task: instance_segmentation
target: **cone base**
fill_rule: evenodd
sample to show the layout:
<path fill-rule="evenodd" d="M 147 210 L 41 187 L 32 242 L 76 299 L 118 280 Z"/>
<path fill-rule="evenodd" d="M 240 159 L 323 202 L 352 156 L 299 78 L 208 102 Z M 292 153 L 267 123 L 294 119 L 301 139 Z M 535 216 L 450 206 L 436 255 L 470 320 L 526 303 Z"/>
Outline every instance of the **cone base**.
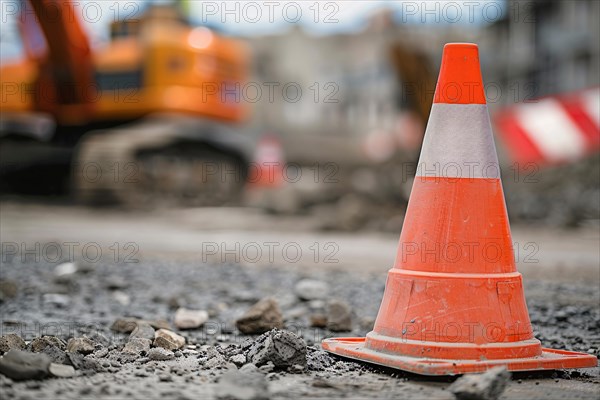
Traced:
<path fill-rule="evenodd" d="M 372 350 L 365 347 L 366 338 L 331 338 L 323 340 L 322 347 L 325 351 L 345 357 L 423 375 L 452 375 L 482 372 L 497 366 L 506 366 L 509 371 L 528 371 L 596 367 L 598 363 L 596 356 L 583 353 L 543 348 L 540 356 L 528 358 L 484 360 L 471 360 L 419 358 L 388 354 Z"/>

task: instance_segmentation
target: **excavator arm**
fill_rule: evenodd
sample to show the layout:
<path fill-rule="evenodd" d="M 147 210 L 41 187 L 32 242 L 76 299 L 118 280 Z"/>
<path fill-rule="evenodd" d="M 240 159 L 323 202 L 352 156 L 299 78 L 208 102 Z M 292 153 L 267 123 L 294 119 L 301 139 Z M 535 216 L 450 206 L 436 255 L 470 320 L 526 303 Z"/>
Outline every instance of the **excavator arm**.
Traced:
<path fill-rule="evenodd" d="M 22 34 L 29 57 L 38 58 L 39 72 L 34 91 L 36 108 L 40 111 L 51 113 L 61 124 L 74 125 L 86 122 L 92 112 L 93 102 L 97 97 L 91 51 L 88 39 L 79 21 L 79 16 L 75 7 L 76 2 L 57 0 L 28 0 L 23 2 L 22 13 L 20 20 Z M 36 38 L 31 36 L 41 30 L 46 42 L 46 52 L 37 52 L 31 51 Z M 38 23 L 39 28 L 31 26 Z"/>

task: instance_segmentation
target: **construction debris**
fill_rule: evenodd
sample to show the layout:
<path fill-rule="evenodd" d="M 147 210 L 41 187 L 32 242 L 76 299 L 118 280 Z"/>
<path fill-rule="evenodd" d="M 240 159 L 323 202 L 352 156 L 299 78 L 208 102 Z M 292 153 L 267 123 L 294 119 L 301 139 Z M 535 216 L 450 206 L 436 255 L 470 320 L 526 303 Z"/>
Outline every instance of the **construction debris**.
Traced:
<path fill-rule="evenodd" d="M 18 382 L 0 373 L 0 390 L 6 399 L 35 398 L 182 398 L 216 398 L 224 374 L 236 369 L 243 374 L 259 374 L 267 384 L 267 390 L 262 392 L 264 397 L 351 398 L 452 398 L 446 380 L 429 385 L 421 379 L 394 372 L 390 373 L 323 352 L 318 343 L 322 337 L 337 336 L 327 329 L 310 327 L 311 315 L 327 317 L 329 304 L 339 301 L 351 309 L 353 332 L 370 331 L 379 306 L 379 297 L 372 294 L 383 291 L 383 281 L 366 279 L 364 274 L 341 274 L 336 271 L 318 271 L 313 274 L 319 281 L 326 282 L 332 290 L 325 299 L 305 301 L 298 298 L 294 287 L 307 275 L 305 270 L 274 267 L 251 269 L 246 266 L 232 265 L 226 269 L 183 262 L 175 264 L 148 261 L 148 269 L 140 275 L 138 265 L 124 265 L 114 269 L 99 267 L 89 274 L 77 274 L 77 291 L 71 291 L 73 309 L 55 309 L 48 311 L 39 307 L 41 295 L 57 285 L 43 273 L 45 265 L 28 264 L 9 269 L 8 278 L 23 283 L 22 292 L 14 301 L 2 303 L 4 331 L 32 341 L 25 348 L 34 354 L 47 356 L 53 364 L 64 365 L 48 367 L 47 380 Z M 594 300 L 598 290 L 588 285 L 569 285 L 533 281 L 525 284 L 530 296 L 528 307 L 539 338 L 550 345 L 562 348 L 598 349 L 596 338 L 600 313 Z M 171 318 L 176 312 L 168 308 L 167 299 L 175 293 L 188 298 L 187 303 L 211 311 L 211 323 L 198 330 L 170 331 L 185 338 L 185 346 L 173 351 L 154 346 L 137 335 L 150 330 L 151 320 Z M 597 377 L 593 374 L 574 375 L 558 372 L 555 378 L 523 378 L 522 384 L 513 381 L 501 397 L 507 399 L 562 394 L 576 386 L 584 398 L 591 398 Z M 273 331 L 259 337 L 241 334 L 234 324 L 236 319 L 251 307 L 253 300 L 265 294 L 275 297 L 286 322 L 286 330 Z M 130 283 L 131 304 L 123 307 L 111 300 L 113 292 L 105 288 L 103 275 L 117 274 Z M 88 338 L 95 345 L 91 354 L 65 353 L 66 343 L 73 338 Z M 579 301 L 573 306 L 550 300 L 577 289 Z M 132 326 L 119 332 L 110 329 L 114 318 L 125 315 Z M 56 330 L 55 321 L 97 321 L 93 324 L 62 325 L 62 330 Z M 154 285 L 168 275 L 174 292 L 166 293 L 164 288 Z M 569 335 L 556 335 L 557 327 L 569 327 Z M 28 321 L 40 321 L 45 329 L 38 329 Z M 31 338 L 33 331 L 47 336 Z M 535 380 L 543 380 L 536 387 Z M 66 376 L 59 380 L 54 375 Z"/>
<path fill-rule="evenodd" d="M 75 376 L 76 372 L 74 368 L 72 366 L 53 363 L 52 362 L 49 366 L 49 372 L 52 376 L 60 378 L 70 378 L 74 376 Z"/>
<path fill-rule="evenodd" d="M 193 310 L 184 308 L 180 308 L 175 312 L 174 322 L 175 326 L 179 329 L 195 329 L 200 327 L 208 320 L 209 316 L 207 311 L 201 310 Z"/>
<path fill-rule="evenodd" d="M 12 349 L 25 349 L 26 345 L 25 341 L 17 335 L 13 333 L 6 335 L 0 337 L 0 353 L 5 353 Z"/>
<path fill-rule="evenodd" d="M 51 363 L 50 358 L 43 354 L 32 353 L 14 349 L 7 352 L 0 360 L 0 373 L 14 380 L 42 379 L 48 375 L 48 369 Z"/>
<path fill-rule="evenodd" d="M 74 353 L 76 352 L 84 355 L 91 354 L 94 350 L 95 344 L 89 338 L 85 337 L 80 337 L 78 338 L 73 338 L 68 341 L 67 346 L 67 352 Z"/>
<path fill-rule="evenodd" d="M 253 306 L 241 317 L 236 322 L 237 327 L 243 334 L 249 334 L 262 333 L 274 328 L 283 328 L 283 316 L 276 301 L 270 297 L 265 299 L 261 300 Z"/>
<path fill-rule="evenodd" d="M 77 265 L 73 262 L 68 262 L 57 265 L 54 269 L 54 278 L 55 282 L 60 283 L 68 283 L 74 278 L 77 271 Z"/>
<path fill-rule="evenodd" d="M 349 306 L 345 303 L 341 301 L 337 300 L 333 300 L 328 304 L 327 311 L 327 320 L 326 325 L 327 329 L 333 332 L 343 332 L 352 330 L 352 321 L 351 310 Z"/>
<path fill-rule="evenodd" d="M 139 355 L 143 353 L 148 353 L 150 349 L 152 342 L 150 339 L 133 337 L 129 339 L 121 352 L 133 355 Z"/>
<path fill-rule="evenodd" d="M 448 388 L 455 396 L 459 400 L 495 400 L 499 398 L 505 389 L 512 375 L 507 371 L 506 367 L 500 366 L 491 369 L 482 374 L 468 374 L 463 376 L 458 379 Z"/>
<path fill-rule="evenodd" d="M 16 283 L 16 282 L 9 280 L 0 280 L 0 303 L 6 300 L 7 299 L 12 299 L 16 297 L 18 293 L 18 287 Z"/>
<path fill-rule="evenodd" d="M 327 326 L 327 322 L 328 320 L 326 315 L 322 314 L 314 314 L 310 316 L 310 325 L 311 327 L 320 328 L 324 328 Z"/>
<path fill-rule="evenodd" d="M 161 347 L 157 347 L 149 350 L 147 355 L 150 360 L 164 361 L 173 359 L 175 357 L 173 352 L 169 350 L 165 349 Z"/>
<path fill-rule="evenodd" d="M 155 329 L 148 323 L 144 321 L 138 321 L 135 328 L 130 335 L 130 340 L 134 338 L 140 338 L 147 339 L 151 341 L 155 339 Z"/>
<path fill-rule="evenodd" d="M 44 336 L 38 337 L 33 339 L 30 345 L 33 352 L 42 352 L 46 348 L 50 346 L 54 346 L 61 350 L 65 350 L 67 346 L 65 342 L 59 338 L 54 336 Z"/>
<path fill-rule="evenodd" d="M 317 280 L 311 279 L 303 279 L 296 284 L 295 288 L 295 292 L 299 299 L 306 301 L 315 300 L 321 300 L 325 299 L 329 296 L 330 290 L 329 285 L 325 282 Z"/>
<path fill-rule="evenodd" d="M 110 328 L 113 331 L 123 333 L 129 333 L 133 332 L 139 323 L 146 323 L 155 329 L 171 329 L 171 328 L 168 322 L 163 320 L 144 320 L 136 318 L 117 318 L 113 323 Z"/>
<path fill-rule="evenodd" d="M 260 336 L 246 348 L 246 357 L 248 361 L 259 367 L 270 362 L 276 367 L 281 368 L 291 367 L 297 365 L 304 367 L 306 366 L 306 344 L 304 340 L 292 332 L 274 329 Z"/>
<path fill-rule="evenodd" d="M 70 296 L 58 293 L 49 293 L 43 295 L 43 302 L 45 306 L 55 307 L 60 308 L 66 308 L 70 305 L 71 301 Z"/>
<path fill-rule="evenodd" d="M 156 347 L 161 347 L 167 350 L 176 350 L 182 348 L 185 344 L 185 339 L 184 337 L 173 332 L 165 329 L 160 329 L 155 332 L 155 336 L 153 344 Z"/>

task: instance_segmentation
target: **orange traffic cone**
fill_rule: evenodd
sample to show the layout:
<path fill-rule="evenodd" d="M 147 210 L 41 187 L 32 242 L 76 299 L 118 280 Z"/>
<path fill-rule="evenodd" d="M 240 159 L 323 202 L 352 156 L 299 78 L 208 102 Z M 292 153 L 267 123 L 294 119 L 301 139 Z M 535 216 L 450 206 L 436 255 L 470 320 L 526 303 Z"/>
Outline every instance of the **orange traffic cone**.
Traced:
<path fill-rule="evenodd" d="M 283 147 L 278 137 L 273 135 L 263 135 L 259 141 L 256 149 L 254 162 L 251 163 L 247 183 L 250 188 L 278 188 L 282 186 L 284 182 L 284 171 L 285 163 Z"/>
<path fill-rule="evenodd" d="M 534 337 L 524 297 L 521 274 L 517 272 L 514 260 L 511 236 L 479 65 L 478 47 L 474 44 L 447 44 L 444 49 L 439 79 L 401 236 L 395 265 L 389 272 L 383 299 L 373 330 L 364 338 L 333 338 L 324 340 L 322 345 L 325 350 L 339 355 L 426 375 L 444 375 L 483 371 L 502 364 L 512 371 L 592 367 L 597 365 L 597 358 L 587 354 L 541 348 L 540 342 Z"/>

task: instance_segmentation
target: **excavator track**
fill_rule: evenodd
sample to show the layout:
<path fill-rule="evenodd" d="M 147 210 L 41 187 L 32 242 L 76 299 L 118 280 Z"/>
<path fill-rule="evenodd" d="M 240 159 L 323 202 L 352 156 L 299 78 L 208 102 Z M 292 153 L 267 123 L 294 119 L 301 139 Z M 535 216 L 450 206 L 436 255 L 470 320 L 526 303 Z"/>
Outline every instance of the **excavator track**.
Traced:
<path fill-rule="evenodd" d="M 207 122 L 194 118 L 164 116 L 145 119 L 136 123 L 114 129 L 91 132 L 82 138 L 78 146 L 72 170 L 74 192 L 80 201 L 87 204 L 116 204 L 129 208 L 152 208 L 160 206 L 218 206 L 240 202 L 247 175 L 247 164 L 239 151 L 233 151 L 223 144 L 223 128 L 212 122 Z M 239 141 L 238 137 L 232 137 L 230 142 Z"/>

